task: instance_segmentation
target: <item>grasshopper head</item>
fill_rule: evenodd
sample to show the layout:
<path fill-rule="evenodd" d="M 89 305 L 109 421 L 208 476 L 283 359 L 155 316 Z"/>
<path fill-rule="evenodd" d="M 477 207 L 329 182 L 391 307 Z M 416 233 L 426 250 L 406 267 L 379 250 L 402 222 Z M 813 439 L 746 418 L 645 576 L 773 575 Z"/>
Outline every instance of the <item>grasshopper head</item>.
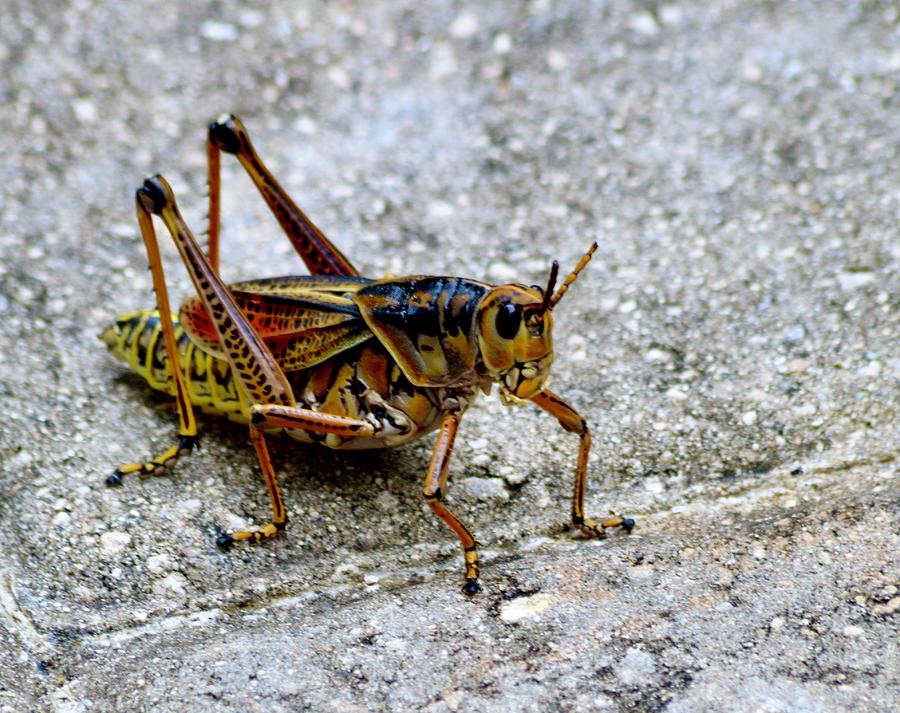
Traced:
<path fill-rule="evenodd" d="M 478 342 L 481 359 L 488 377 L 498 382 L 501 398 L 508 403 L 530 398 L 542 389 L 548 379 L 554 356 L 552 345 L 552 310 L 586 264 L 598 246 L 595 242 L 555 294 L 554 289 L 558 273 L 558 263 L 554 261 L 546 289 L 515 284 L 501 285 L 494 288 L 483 298 L 478 319 Z"/>
<path fill-rule="evenodd" d="M 549 309 L 541 309 L 545 294 L 538 288 L 511 284 L 494 287 L 484 298 L 478 320 L 478 337 L 481 359 L 490 378 L 499 382 L 501 396 L 506 400 L 527 399 L 541 389 L 549 376 L 549 367 L 553 360 L 552 337 L 552 319 Z"/>

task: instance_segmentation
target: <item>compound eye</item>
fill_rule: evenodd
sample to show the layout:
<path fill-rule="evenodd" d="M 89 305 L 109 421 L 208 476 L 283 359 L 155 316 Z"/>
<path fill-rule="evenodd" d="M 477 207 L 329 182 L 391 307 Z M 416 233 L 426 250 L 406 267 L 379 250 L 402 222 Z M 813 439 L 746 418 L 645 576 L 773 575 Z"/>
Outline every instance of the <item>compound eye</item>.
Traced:
<path fill-rule="evenodd" d="M 496 329 L 497 333 L 501 338 L 508 339 L 513 339 L 517 333 L 519 329 L 522 317 L 520 307 L 516 305 L 507 303 L 501 306 L 497 312 L 496 321 Z"/>

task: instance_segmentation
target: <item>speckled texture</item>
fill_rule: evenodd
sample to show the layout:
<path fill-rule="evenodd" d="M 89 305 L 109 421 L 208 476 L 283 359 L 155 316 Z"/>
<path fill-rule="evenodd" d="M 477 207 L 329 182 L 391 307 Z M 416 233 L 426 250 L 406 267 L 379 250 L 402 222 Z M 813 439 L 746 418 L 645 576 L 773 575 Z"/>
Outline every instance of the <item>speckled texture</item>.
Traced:
<path fill-rule="evenodd" d="M 900 10 L 883 2 L 556 2 L 188 3 L 12 2 L 0 4 L 0 395 L 0 543 L 0 710 L 497 710 L 888 710 L 900 708 L 898 527 L 900 187 Z M 577 442 L 534 408 L 507 410 L 491 397 L 464 418 L 448 496 L 483 542 L 485 592 L 471 602 L 458 592 L 462 571 L 458 545 L 418 495 L 431 442 L 376 454 L 337 454 L 282 441 L 272 446 L 292 520 L 287 536 L 264 546 L 217 552 L 214 526 L 265 521 L 268 500 L 242 429 L 204 419 L 202 448 L 169 475 L 106 489 L 102 479 L 117 462 L 147 456 L 169 444 L 175 430 L 171 404 L 122 371 L 95 337 L 113 315 L 153 303 L 131 196 L 143 175 L 159 170 L 171 181 L 190 224 L 204 228 L 204 125 L 224 110 L 241 115 L 266 161 L 301 205 L 367 275 L 431 272 L 542 284 L 553 258 L 569 269 L 594 239 L 602 248 L 557 310 L 554 388 L 582 409 L 595 434 L 587 514 L 624 511 L 640 523 L 632 536 L 580 542 L 563 530 Z M 225 163 L 223 270 L 227 280 L 290 273 L 301 266 L 244 176 Z M 190 288 L 172 246 L 162 243 L 175 296 Z"/>

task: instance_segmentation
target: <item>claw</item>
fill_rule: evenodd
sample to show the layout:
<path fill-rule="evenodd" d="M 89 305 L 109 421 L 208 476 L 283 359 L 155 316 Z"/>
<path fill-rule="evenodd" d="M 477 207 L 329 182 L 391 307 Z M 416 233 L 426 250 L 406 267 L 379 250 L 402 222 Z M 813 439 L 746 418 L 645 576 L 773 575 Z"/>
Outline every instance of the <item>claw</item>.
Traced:
<path fill-rule="evenodd" d="M 226 551 L 230 549 L 234 542 L 234 539 L 231 534 L 221 530 L 219 530 L 216 539 L 216 545 L 223 550 Z"/>
<path fill-rule="evenodd" d="M 472 596 L 476 594 L 481 591 L 481 586 L 477 578 L 467 578 L 466 582 L 462 588 L 463 592 L 467 595 Z"/>

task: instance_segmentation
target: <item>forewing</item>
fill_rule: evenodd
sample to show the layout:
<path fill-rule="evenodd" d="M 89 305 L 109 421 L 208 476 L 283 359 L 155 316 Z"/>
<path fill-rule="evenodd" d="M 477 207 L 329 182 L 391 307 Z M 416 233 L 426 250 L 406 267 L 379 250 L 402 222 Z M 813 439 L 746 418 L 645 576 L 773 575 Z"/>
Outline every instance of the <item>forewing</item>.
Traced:
<path fill-rule="evenodd" d="M 362 278 L 319 276 L 300 276 L 239 282 L 229 286 L 239 307 L 272 352 L 282 369 L 292 371 L 306 368 L 365 341 L 373 336 L 361 316 L 351 296 L 371 281 Z M 212 322 L 198 298 L 192 298 L 182 305 L 179 318 L 188 335 L 202 350 L 215 356 L 223 356 Z"/>

